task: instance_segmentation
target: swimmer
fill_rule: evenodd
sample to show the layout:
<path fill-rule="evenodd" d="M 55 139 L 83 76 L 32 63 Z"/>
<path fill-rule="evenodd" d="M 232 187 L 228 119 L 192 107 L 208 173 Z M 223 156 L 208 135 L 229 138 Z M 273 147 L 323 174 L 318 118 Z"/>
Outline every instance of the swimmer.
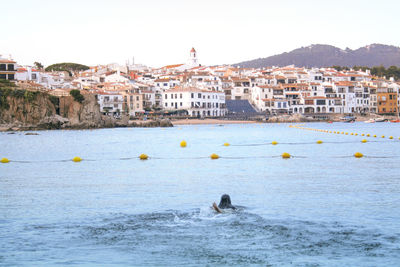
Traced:
<path fill-rule="evenodd" d="M 219 205 L 217 206 L 215 202 L 214 202 L 212 206 L 216 212 L 217 211 L 218 213 L 222 213 L 222 209 L 231 209 L 235 210 L 237 208 L 231 204 L 231 200 L 229 195 L 225 194 L 221 196 L 221 199 Z"/>

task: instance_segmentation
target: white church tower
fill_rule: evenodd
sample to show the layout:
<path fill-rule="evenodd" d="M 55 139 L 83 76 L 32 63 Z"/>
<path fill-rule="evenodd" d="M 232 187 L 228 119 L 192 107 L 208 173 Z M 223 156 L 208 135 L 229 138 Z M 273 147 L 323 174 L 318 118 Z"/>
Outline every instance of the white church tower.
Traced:
<path fill-rule="evenodd" d="M 190 56 L 188 64 L 189 65 L 193 67 L 196 67 L 201 65 L 198 63 L 197 54 L 196 50 L 193 47 L 190 52 Z"/>

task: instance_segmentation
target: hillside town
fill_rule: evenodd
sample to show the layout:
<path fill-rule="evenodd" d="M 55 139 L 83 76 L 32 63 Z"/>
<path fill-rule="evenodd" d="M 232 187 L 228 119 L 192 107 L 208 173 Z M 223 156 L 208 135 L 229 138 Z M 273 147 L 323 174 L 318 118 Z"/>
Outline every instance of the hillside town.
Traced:
<path fill-rule="evenodd" d="M 169 65 L 159 68 L 153 68 L 127 61 L 125 65 L 113 64 L 93 66 L 86 70 L 77 72 L 59 71 L 47 72 L 36 67 L 20 65 L 10 57 L 0 57 L 0 79 L 15 81 L 19 86 L 32 90 L 46 91 L 53 96 L 69 96 L 71 90 L 77 89 L 83 94 L 95 94 L 101 112 L 105 115 L 118 117 L 124 114 L 133 117 L 149 114 L 178 115 L 190 117 L 223 117 L 229 114 L 251 112 L 268 115 L 291 114 L 398 114 L 400 86 L 392 77 L 374 77 L 369 71 L 349 70 L 339 71 L 332 68 L 304 68 L 292 66 L 262 68 L 258 69 L 234 67 L 229 65 L 213 66 L 201 66 L 196 50 L 191 48 L 187 63 Z"/>

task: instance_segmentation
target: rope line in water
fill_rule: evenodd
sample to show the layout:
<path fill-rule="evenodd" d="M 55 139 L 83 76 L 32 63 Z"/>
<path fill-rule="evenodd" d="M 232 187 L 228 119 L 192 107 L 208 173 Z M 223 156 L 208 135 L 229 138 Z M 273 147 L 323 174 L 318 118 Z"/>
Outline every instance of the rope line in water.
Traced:
<path fill-rule="evenodd" d="M 341 131 L 329 130 L 312 128 L 306 127 L 302 127 L 306 125 L 290 125 L 287 127 L 292 128 L 294 128 L 304 130 L 320 132 L 325 133 L 338 134 L 354 136 L 367 137 L 371 137 L 376 138 L 380 137 L 381 138 L 386 138 L 385 135 L 374 135 L 362 133 L 360 135 L 357 133 Z M 396 139 L 392 136 L 388 136 L 388 139 L 393 140 L 395 140 Z M 397 139 L 400 140 L 400 137 Z"/>
<path fill-rule="evenodd" d="M 218 159 L 226 159 L 230 160 L 243 159 L 264 159 L 279 158 L 284 157 L 281 155 L 263 155 L 259 156 L 218 156 Z M 70 159 L 64 159 L 62 160 L 37 160 L 33 161 L 21 160 L 9 160 L 10 163 L 20 163 L 24 164 L 33 163 L 41 163 L 64 162 L 74 162 Z M 209 159 L 209 156 L 193 157 L 150 157 L 149 155 L 148 159 L 161 160 L 184 160 Z M 107 161 L 112 160 L 139 160 L 139 157 L 124 157 L 126 158 L 102 159 L 98 160 L 92 159 L 82 159 L 82 161 L 86 161 L 93 162 L 107 160 Z M 396 158 L 400 158 L 400 156 L 374 156 L 362 155 L 361 157 L 369 158 L 384 159 Z M 324 158 L 338 159 L 339 158 L 353 158 L 355 155 L 347 155 L 343 156 L 329 156 Z M 308 156 L 294 155 L 288 155 L 292 158 L 313 158 Z"/>
<path fill-rule="evenodd" d="M 279 142 L 278 144 L 280 145 L 315 145 L 319 143 L 315 142 Z M 257 143 L 253 144 L 232 144 L 229 146 L 245 147 L 258 146 L 277 145 L 277 144 L 267 143 Z M 325 143 L 332 144 L 345 144 L 354 143 L 358 143 L 361 141 L 357 141 L 355 140 L 353 141 L 325 141 L 322 143 L 327 144 Z M 367 141 L 370 143 L 384 143 L 393 142 L 386 140 L 382 141 L 372 140 Z"/>

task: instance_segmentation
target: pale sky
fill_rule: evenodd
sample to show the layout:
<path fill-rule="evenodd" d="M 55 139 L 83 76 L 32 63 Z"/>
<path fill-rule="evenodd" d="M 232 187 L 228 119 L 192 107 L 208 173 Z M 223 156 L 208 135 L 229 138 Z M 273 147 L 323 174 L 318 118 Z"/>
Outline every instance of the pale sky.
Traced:
<path fill-rule="evenodd" d="M 312 44 L 331 44 L 344 49 L 348 47 L 353 49 L 373 43 L 379 43 L 400 46 L 400 1 L 394 0 L 367 1 L 349 0 L 344 1 L 290 0 L 200 0 L 194 1 L 186 0 L 62 0 L 13 0 L 1 2 L 0 19 L 1 31 L 0 54 L 6 55 L 10 54 L 19 64 L 32 64 L 36 60 L 45 65 L 62 62 L 74 62 L 89 65 L 116 63 L 125 64 L 126 60 L 135 57 L 135 62 L 154 67 L 187 62 L 191 48 L 195 47 L 198 53 L 199 62 L 204 65 L 230 64 L 277 54 Z"/>

